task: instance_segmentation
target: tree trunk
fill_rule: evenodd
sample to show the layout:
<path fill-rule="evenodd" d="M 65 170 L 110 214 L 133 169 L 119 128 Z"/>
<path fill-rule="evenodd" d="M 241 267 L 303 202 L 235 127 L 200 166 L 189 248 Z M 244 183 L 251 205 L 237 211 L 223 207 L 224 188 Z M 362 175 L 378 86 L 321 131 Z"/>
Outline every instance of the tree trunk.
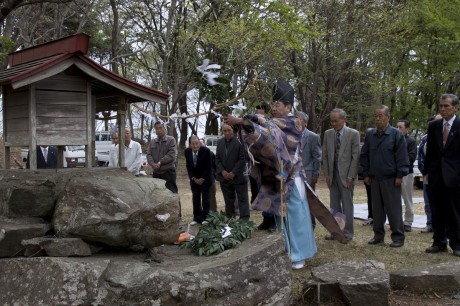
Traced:
<path fill-rule="evenodd" d="M 119 33 L 119 22 L 118 9 L 115 0 L 110 0 L 110 3 L 113 15 L 113 24 L 111 38 L 112 38 L 111 43 L 111 64 L 112 72 L 116 73 L 117 75 L 119 72 L 118 57 L 119 43 L 118 39 Z"/>

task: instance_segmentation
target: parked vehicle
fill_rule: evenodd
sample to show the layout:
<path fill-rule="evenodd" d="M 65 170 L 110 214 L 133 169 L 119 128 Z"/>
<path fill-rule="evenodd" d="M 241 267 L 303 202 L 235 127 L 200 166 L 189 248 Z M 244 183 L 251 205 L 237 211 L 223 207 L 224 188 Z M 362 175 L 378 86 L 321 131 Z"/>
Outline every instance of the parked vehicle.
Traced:
<path fill-rule="evenodd" d="M 95 145 L 98 156 L 98 166 L 108 166 L 110 150 L 112 146 L 112 133 L 109 131 L 96 131 L 95 138 Z M 147 161 L 146 154 L 142 154 L 142 166 L 141 171 L 145 171 L 148 165 Z"/>
<path fill-rule="evenodd" d="M 418 168 L 418 159 L 416 159 L 414 163 L 413 173 L 414 185 L 419 189 L 423 189 L 423 176 L 419 169 Z"/>
<path fill-rule="evenodd" d="M 21 156 L 22 160 L 24 163 L 27 162 L 28 153 L 29 149 L 21 149 Z"/>
<path fill-rule="evenodd" d="M 98 165 L 101 166 L 108 166 L 109 160 L 109 153 L 112 143 L 112 137 L 111 132 L 107 131 L 96 131 L 95 136 L 95 147 L 99 157 L 98 161 Z"/>
<path fill-rule="evenodd" d="M 83 145 L 80 145 L 76 146 L 65 146 L 64 153 L 64 167 L 70 167 L 68 168 L 79 167 L 85 167 L 85 146 Z M 96 150 L 95 159 L 93 163 L 93 167 L 98 165 L 98 154 Z"/>
<path fill-rule="evenodd" d="M 85 145 L 78 145 L 76 146 L 65 146 L 63 153 L 63 163 L 65 168 L 81 167 L 85 167 L 85 160 L 86 162 L 85 153 Z M 21 149 L 21 155 L 23 162 L 27 162 L 27 160 L 29 149 Z M 95 161 L 93 162 L 93 166 L 98 165 L 98 155 L 97 150 L 95 156 Z"/>
<path fill-rule="evenodd" d="M 210 135 L 205 135 L 204 138 L 204 142 L 207 148 L 208 148 L 215 154 L 216 154 L 217 142 L 222 136 Z"/>

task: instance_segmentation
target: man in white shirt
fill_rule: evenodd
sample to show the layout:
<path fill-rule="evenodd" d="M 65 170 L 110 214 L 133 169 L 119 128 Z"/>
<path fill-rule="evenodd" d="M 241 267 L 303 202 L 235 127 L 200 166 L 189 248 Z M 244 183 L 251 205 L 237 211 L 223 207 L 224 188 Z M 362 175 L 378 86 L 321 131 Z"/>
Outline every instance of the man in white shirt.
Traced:
<path fill-rule="evenodd" d="M 141 145 L 137 142 L 131 139 L 131 133 L 129 129 L 125 129 L 125 165 L 128 171 L 132 173 L 138 177 L 142 163 L 141 158 L 142 152 Z"/>
<path fill-rule="evenodd" d="M 108 167 L 118 167 L 118 154 L 119 156 L 118 149 L 119 140 L 118 133 L 116 132 L 114 132 L 111 134 L 112 138 L 112 143 L 113 143 L 110 148 L 109 155 L 109 162 Z"/>

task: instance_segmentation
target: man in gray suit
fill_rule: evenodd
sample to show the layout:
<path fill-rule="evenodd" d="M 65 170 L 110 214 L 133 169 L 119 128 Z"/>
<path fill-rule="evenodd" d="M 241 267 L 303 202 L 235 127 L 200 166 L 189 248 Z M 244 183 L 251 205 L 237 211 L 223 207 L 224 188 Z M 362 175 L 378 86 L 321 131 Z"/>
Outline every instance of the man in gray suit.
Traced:
<path fill-rule="evenodd" d="M 302 127 L 304 127 L 301 140 L 301 150 L 302 163 L 307 179 L 308 184 L 315 190 L 315 186 L 317 182 L 319 176 L 321 164 L 322 154 L 320 136 L 307 129 L 307 125 L 309 118 L 307 114 L 303 112 L 297 111 L 296 116 L 301 122 Z"/>
<path fill-rule="evenodd" d="M 332 209 L 346 215 L 346 224 L 343 232 L 348 241 L 353 238 L 353 223 L 354 215 L 353 196 L 354 182 L 357 177 L 359 161 L 359 143 L 360 141 L 359 132 L 346 126 L 346 112 L 342 109 L 336 108 L 331 111 L 330 118 L 331 125 L 333 128 L 326 131 L 324 136 L 323 145 L 323 163 L 327 184 L 330 190 L 330 204 Z M 325 238 L 330 240 L 331 236 Z"/>

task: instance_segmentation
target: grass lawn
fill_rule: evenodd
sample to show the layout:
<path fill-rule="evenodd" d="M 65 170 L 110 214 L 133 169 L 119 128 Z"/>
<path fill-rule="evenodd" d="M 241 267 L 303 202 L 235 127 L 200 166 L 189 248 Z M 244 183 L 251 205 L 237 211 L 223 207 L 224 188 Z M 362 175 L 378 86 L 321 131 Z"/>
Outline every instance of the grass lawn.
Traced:
<path fill-rule="evenodd" d="M 452 252 L 440 254 L 426 254 L 424 249 L 431 245 L 432 234 L 422 234 L 418 228 L 413 228 L 412 232 L 406 234 L 405 246 L 398 248 L 389 248 L 391 242 L 389 228 L 383 245 L 368 245 L 367 241 L 373 237 L 372 226 L 362 226 L 363 221 L 354 219 L 355 231 L 353 240 L 347 244 L 341 244 L 335 241 L 328 241 L 324 239 L 328 233 L 322 225 L 318 223 L 315 230 L 315 234 L 318 251 L 312 259 L 308 260 L 305 269 L 292 271 L 293 283 L 293 298 L 295 304 L 303 304 L 307 302 L 302 300 L 302 284 L 310 275 L 312 268 L 332 262 L 343 261 L 353 261 L 374 260 L 384 263 L 387 271 L 392 271 L 420 267 L 424 267 L 440 263 L 458 261 L 460 258 L 453 256 Z M 403 292 L 391 292 L 391 305 L 460 305 L 460 301 L 447 296 L 440 296 L 433 292 L 428 292 L 423 296 L 417 296 Z M 185 165 L 179 163 L 178 176 L 178 184 L 182 207 L 182 218 L 185 224 L 192 220 L 192 212 L 191 193 L 185 169 Z M 324 203 L 329 207 L 329 191 L 323 178 L 319 180 L 316 191 Z M 367 203 L 366 192 L 362 181 L 359 181 L 355 189 L 354 198 L 355 203 Z M 218 210 L 224 210 L 223 197 L 218 183 L 217 185 L 217 194 Z M 251 211 L 251 220 L 258 224 L 263 220 L 259 211 Z M 414 207 L 415 214 L 424 215 L 424 203 L 416 203 Z M 414 189 L 414 197 L 423 197 L 422 190 Z"/>

